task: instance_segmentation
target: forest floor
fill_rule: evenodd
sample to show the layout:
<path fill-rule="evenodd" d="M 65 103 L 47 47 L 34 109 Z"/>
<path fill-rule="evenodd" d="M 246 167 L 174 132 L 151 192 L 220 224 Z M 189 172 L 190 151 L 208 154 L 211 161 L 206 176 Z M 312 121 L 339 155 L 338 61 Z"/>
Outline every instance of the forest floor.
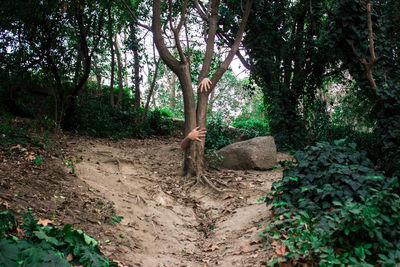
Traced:
<path fill-rule="evenodd" d="M 70 135 L 53 140 L 53 150 L 34 146 L 22 147 L 15 146 L 0 150 L 0 205 L 6 205 L 13 212 L 22 214 L 29 209 L 37 218 L 51 220 L 53 225 L 73 224 L 73 227 L 93 236 L 99 241 L 103 254 L 119 262 L 121 266 L 157 266 L 161 267 L 174 266 L 264 266 L 274 255 L 274 248 L 265 246 L 266 241 L 261 239 L 260 234 L 263 230 L 263 223 L 271 213 L 265 204 L 256 200 L 266 195 L 272 183 L 283 175 L 280 168 L 269 171 L 240 171 L 207 169 L 204 174 L 216 185 L 227 192 L 219 193 L 204 185 L 190 187 L 187 180 L 182 177 L 182 166 L 183 152 L 179 149 L 180 139 L 175 138 L 129 139 L 114 140 Z M 282 160 L 289 159 L 287 155 L 279 153 L 278 158 Z M 31 164 L 39 156 L 41 160 L 40 164 Z"/>

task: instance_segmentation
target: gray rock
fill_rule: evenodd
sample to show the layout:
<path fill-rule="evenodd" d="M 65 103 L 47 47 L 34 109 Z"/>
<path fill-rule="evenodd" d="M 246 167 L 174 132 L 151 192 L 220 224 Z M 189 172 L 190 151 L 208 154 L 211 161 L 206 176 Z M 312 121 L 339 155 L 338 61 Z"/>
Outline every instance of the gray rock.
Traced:
<path fill-rule="evenodd" d="M 267 170 L 275 167 L 277 163 L 277 153 L 275 144 L 273 136 L 263 136 L 240 142 L 234 143 L 223 148 L 217 152 L 218 155 L 223 157 L 222 167 L 229 169 L 244 169 L 242 170 L 250 169 Z"/>

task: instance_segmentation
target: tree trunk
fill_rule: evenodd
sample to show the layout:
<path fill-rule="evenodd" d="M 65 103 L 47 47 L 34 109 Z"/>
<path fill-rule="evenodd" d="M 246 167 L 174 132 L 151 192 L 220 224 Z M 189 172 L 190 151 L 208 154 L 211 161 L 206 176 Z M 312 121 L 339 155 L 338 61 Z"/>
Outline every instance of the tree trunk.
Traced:
<path fill-rule="evenodd" d="M 144 121 L 147 115 L 147 113 L 149 106 L 150 101 L 152 96 L 153 96 L 153 92 L 155 87 L 158 71 L 158 69 L 161 59 L 158 59 L 155 66 L 155 70 L 151 85 L 149 91 L 145 106 L 143 112 L 141 119 L 141 122 L 145 122 Z"/>
<path fill-rule="evenodd" d="M 161 57 L 167 65 L 178 77 L 183 92 L 185 121 L 185 136 L 196 126 L 205 127 L 206 123 L 208 96 L 227 69 L 238 49 L 251 8 L 253 0 L 247 0 L 246 7 L 235 40 L 227 57 L 221 64 L 211 79 L 212 83 L 210 90 L 207 92 L 200 92 L 198 89 L 198 102 L 196 111 L 194 96 L 191 79 L 189 61 L 184 53 L 179 38 L 180 31 L 186 19 L 186 8 L 189 0 L 183 1 L 180 20 L 175 29 L 173 26 L 172 15 L 169 16 L 169 20 L 174 36 L 176 46 L 180 60 L 177 60 L 169 51 L 164 42 L 161 30 L 161 0 L 153 0 L 153 15 L 152 26 L 154 42 Z M 218 9 L 220 0 L 212 0 L 211 16 L 209 19 L 209 25 L 207 41 L 206 52 L 199 78 L 199 82 L 209 75 L 213 52 L 218 18 Z M 186 175 L 196 175 L 201 176 L 203 166 L 204 146 L 205 139 L 200 142 L 190 142 L 189 146 L 185 153 L 184 166 L 184 171 Z"/>
<path fill-rule="evenodd" d="M 111 51 L 111 64 L 110 91 L 110 103 L 113 108 L 115 106 L 114 97 L 114 70 L 115 66 L 114 49 L 113 35 L 112 22 L 112 18 L 111 9 L 109 6 L 108 11 L 108 17 L 109 21 L 108 30 L 109 40 L 109 44 Z"/>
<path fill-rule="evenodd" d="M 128 85 L 128 73 L 127 69 L 128 71 L 127 58 L 127 49 L 125 49 L 124 52 L 124 71 L 125 69 L 124 74 L 124 85 L 127 89 Z M 127 41 L 127 38 L 126 29 L 124 32 L 124 42 L 126 45 Z"/>
<path fill-rule="evenodd" d="M 118 72 L 118 85 L 119 89 L 118 98 L 116 104 L 117 105 L 119 105 L 122 98 L 123 90 L 123 77 L 122 73 L 123 69 L 121 52 L 117 37 L 117 34 L 115 34 L 114 43 L 116 51 L 117 58 Z"/>
<path fill-rule="evenodd" d="M 169 87 L 169 104 L 172 111 L 176 110 L 175 109 L 175 101 L 176 97 L 175 86 L 175 80 L 176 76 L 172 73 L 172 75 L 171 76 L 166 65 L 163 65 L 164 70 L 166 75 Z"/>
<path fill-rule="evenodd" d="M 98 66 L 97 59 L 96 61 L 94 57 L 93 59 L 93 63 L 95 68 L 94 72 L 96 76 L 97 84 L 97 91 L 95 93 L 96 96 L 101 95 L 102 89 L 102 77 L 101 72 Z"/>
<path fill-rule="evenodd" d="M 136 34 L 136 30 L 132 23 L 131 26 L 131 36 L 133 44 L 132 49 L 132 51 L 134 55 L 133 60 L 134 58 L 134 67 L 133 65 L 134 71 L 134 91 L 135 95 L 134 106 L 135 112 L 138 113 L 140 109 L 141 96 L 140 89 L 140 67 L 139 50 L 139 46 Z"/>

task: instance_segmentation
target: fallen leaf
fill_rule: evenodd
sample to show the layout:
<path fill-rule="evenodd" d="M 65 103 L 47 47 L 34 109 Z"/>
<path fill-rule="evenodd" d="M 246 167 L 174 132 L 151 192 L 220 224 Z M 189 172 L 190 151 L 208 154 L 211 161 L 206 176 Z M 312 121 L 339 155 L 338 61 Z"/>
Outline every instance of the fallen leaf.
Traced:
<path fill-rule="evenodd" d="M 257 258 L 258 256 L 258 254 L 254 254 L 254 255 L 249 256 L 252 258 Z"/>
<path fill-rule="evenodd" d="M 69 253 L 66 259 L 68 261 L 72 261 L 73 260 L 73 256 L 70 252 L 70 255 Z"/>
<path fill-rule="evenodd" d="M 220 248 L 216 245 L 210 245 L 208 248 L 204 249 L 205 252 L 214 251 L 219 249 Z"/>
<path fill-rule="evenodd" d="M 249 233 L 257 231 L 257 227 L 254 227 L 249 229 L 245 232 L 248 233 Z"/>
<path fill-rule="evenodd" d="M 276 247 L 276 251 L 275 251 L 277 255 L 281 257 L 281 256 L 285 256 L 284 255 L 287 251 L 287 247 L 283 244 L 281 244 Z"/>
<path fill-rule="evenodd" d="M 17 236 L 20 240 L 21 239 L 24 237 L 24 230 L 20 229 L 19 226 L 16 228 Z"/>
<path fill-rule="evenodd" d="M 277 247 L 279 245 L 275 239 L 271 244 L 273 246 Z"/>
<path fill-rule="evenodd" d="M 28 160 L 32 160 L 31 161 L 36 159 L 37 158 L 33 155 L 29 155 L 27 158 Z"/>
<path fill-rule="evenodd" d="M 195 238 L 187 238 L 188 241 L 192 242 L 196 242 L 198 240 Z"/>
<path fill-rule="evenodd" d="M 11 149 L 9 150 L 19 149 L 22 147 L 20 146 L 22 145 L 18 144 L 9 148 Z"/>
<path fill-rule="evenodd" d="M 279 219 L 282 221 L 283 219 L 284 221 L 284 216 L 282 214 Z"/>
<path fill-rule="evenodd" d="M 248 243 L 247 245 L 241 247 L 240 250 L 240 251 L 244 253 L 248 253 L 252 251 L 251 247 Z"/>
<path fill-rule="evenodd" d="M 234 195 L 233 194 L 229 194 L 227 195 L 222 199 L 224 200 L 229 199 L 234 197 Z"/>
<path fill-rule="evenodd" d="M 40 220 L 36 223 L 39 225 L 46 226 L 49 224 L 53 224 L 54 222 L 54 221 L 47 219 L 41 220 L 43 219 L 38 219 Z"/>

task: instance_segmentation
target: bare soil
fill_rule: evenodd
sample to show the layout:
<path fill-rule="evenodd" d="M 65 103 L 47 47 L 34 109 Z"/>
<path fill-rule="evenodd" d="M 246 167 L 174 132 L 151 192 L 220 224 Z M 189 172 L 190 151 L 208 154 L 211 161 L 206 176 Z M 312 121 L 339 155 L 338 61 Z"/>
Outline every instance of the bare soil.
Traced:
<path fill-rule="evenodd" d="M 74 228 L 83 230 L 100 241 L 102 251 L 107 256 L 117 261 L 123 266 L 264 266 L 274 255 L 273 249 L 265 246 L 265 241 L 259 236 L 263 229 L 263 223 L 271 213 L 264 203 L 256 200 L 266 195 L 273 181 L 282 177 L 281 169 L 266 171 L 238 171 L 209 169 L 205 171 L 206 177 L 221 189 L 228 192 L 219 193 L 204 185 L 193 187 L 189 185 L 189 180 L 181 176 L 183 153 L 179 148 L 179 138 L 157 138 L 141 140 L 128 139 L 116 140 L 69 135 L 52 140 L 53 145 L 46 149 L 34 146 L 22 147 L 3 147 L 0 152 L 0 205 L 6 205 L 13 212 L 23 214 L 29 208 L 37 218 L 53 220 L 55 225 L 73 224 Z M 42 157 L 42 164 L 33 164 L 33 158 Z M 123 218 L 120 223 L 113 222 L 118 216 Z M 279 154 L 280 159 L 286 159 L 287 155 Z"/>

